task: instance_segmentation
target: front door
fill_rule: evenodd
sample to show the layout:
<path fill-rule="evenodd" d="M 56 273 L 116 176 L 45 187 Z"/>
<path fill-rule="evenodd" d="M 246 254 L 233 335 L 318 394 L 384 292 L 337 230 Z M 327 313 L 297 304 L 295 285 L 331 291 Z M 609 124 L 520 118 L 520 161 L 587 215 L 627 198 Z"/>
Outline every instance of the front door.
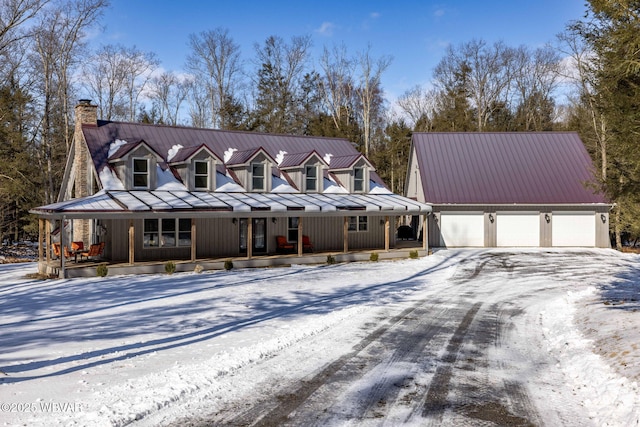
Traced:
<path fill-rule="evenodd" d="M 265 218 L 252 218 L 252 254 L 263 254 L 267 252 L 267 223 Z M 248 219 L 243 217 L 240 221 L 240 253 L 247 253 Z"/>

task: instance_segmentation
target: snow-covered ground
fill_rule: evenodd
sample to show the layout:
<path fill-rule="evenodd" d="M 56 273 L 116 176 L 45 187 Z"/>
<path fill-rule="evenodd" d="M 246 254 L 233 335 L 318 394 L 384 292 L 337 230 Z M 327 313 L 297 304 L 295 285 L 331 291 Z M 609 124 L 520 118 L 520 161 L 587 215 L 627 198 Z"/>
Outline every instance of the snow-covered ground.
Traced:
<path fill-rule="evenodd" d="M 190 273 L 40 281 L 24 277 L 35 270 L 35 264 L 0 264 L 0 424 L 36 426 L 69 425 L 105 426 L 133 424 L 152 425 L 171 422 L 206 410 L 211 412 L 251 393 L 253 386 L 278 376 L 284 381 L 301 377 L 350 352 L 363 327 L 398 313 L 413 303 L 450 292 L 462 268 L 472 268 L 482 256 L 499 250 L 444 250 L 419 260 Z M 488 296 L 531 289 L 525 322 L 514 329 L 523 336 L 510 342 L 513 349 L 496 349 L 494 359 L 505 357 L 504 351 L 515 351 L 527 357 L 538 354 L 555 360 L 560 383 L 555 388 L 541 380 L 531 380 L 528 392 L 541 412 L 555 400 L 571 399 L 584 410 L 584 419 L 575 420 L 575 424 L 631 426 L 640 424 L 640 311 L 640 256 L 605 250 L 539 250 L 511 250 L 512 265 L 504 274 L 514 271 L 513 265 L 529 266 L 525 277 L 507 282 L 494 276 L 473 275 L 476 288 L 486 290 Z M 540 257 L 551 252 L 555 263 L 551 268 Z M 264 363 L 278 359 L 278 365 Z"/>

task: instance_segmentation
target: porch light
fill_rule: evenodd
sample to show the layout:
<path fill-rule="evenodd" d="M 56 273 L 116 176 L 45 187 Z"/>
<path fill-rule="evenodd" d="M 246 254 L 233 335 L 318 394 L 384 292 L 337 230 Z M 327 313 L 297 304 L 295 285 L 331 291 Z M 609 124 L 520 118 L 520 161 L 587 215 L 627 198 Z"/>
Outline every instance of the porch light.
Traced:
<path fill-rule="evenodd" d="M 493 216 L 494 215 L 490 213 L 488 217 L 491 223 L 494 223 L 494 219 L 495 220 Z"/>
<path fill-rule="evenodd" d="M 237 218 L 232 218 L 232 222 L 234 225 L 237 224 Z"/>
<path fill-rule="evenodd" d="M 606 216 L 605 214 L 601 214 L 600 217 L 602 222 L 605 223 L 606 223 Z"/>
<path fill-rule="evenodd" d="M 275 223 L 273 224 L 277 223 L 277 218 L 276 217 L 272 217 L 272 223 Z"/>
<path fill-rule="evenodd" d="M 545 213 L 545 216 L 544 217 L 546 222 L 549 223 L 550 223 L 550 218 L 549 214 Z"/>

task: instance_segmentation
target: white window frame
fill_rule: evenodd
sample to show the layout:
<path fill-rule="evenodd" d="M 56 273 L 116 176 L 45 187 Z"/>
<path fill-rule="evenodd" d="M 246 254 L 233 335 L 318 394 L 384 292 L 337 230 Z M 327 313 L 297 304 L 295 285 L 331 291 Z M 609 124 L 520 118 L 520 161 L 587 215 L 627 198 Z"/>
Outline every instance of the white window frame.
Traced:
<path fill-rule="evenodd" d="M 318 188 L 319 177 L 318 170 L 319 169 L 317 165 L 306 165 L 305 168 L 305 186 L 306 192 L 310 192 L 315 193 L 319 191 Z M 312 186 L 308 185 L 311 179 L 315 185 Z M 309 176 L 309 171 L 313 171 L 313 176 Z"/>
<path fill-rule="evenodd" d="M 366 180 L 366 169 L 363 167 L 354 167 L 353 170 L 353 192 L 356 193 L 364 193 L 366 188 L 365 184 Z M 361 179 L 357 177 L 357 172 L 361 171 L 362 175 Z M 357 189 L 358 184 L 356 184 L 360 182 L 361 184 L 361 188 Z"/>
<path fill-rule="evenodd" d="M 266 185 L 267 187 L 267 177 L 266 164 L 261 162 L 253 162 L 250 166 L 250 171 L 251 187 L 252 191 L 261 192 L 266 192 L 267 190 Z M 262 178 L 262 187 L 256 187 L 256 178 Z M 262 170 L 262 176 L 255 175 L 255 171 L 259 168 L 263 169 Z"/>
<path fill-rule="evenodd" d="M 151 177 L 150 170 L 150 162 L 148 158 L 132 158 L 132 188 L 137 189 L 150 189 L 150 181 Z M 146 165 L 146 171 L 142 172 L 136 171 L 136 163 L 139 161 L 143 161 Z M 136 185 L 136 176 L 142 176 L 146 177 L 146 185 L 142 186 Z"/>
<path fill-rule="evenodd" d="M 348 232 L 369 232 L 368 225 L 369 221 L 368 220 L 368 216 L 350 216 L 348 224 Z"/>
<path fill-rule="evenodd" d="M 194 190 L 199 191 L 205 191 L 210 190 L 210 171 L 211 167 L 209 162 L 205 160 L 194 160 L 193 173 L 194 178 L 193 185 Z M 206 174 L 198 173 L 198 164 L 204 164 L 206 168 Z M 198 178 L 204 178 L 206 185 L 204 186 L 198 186 L 197 184 Z"/>
<path fill-rule="evenodd" d="M 185 247 L 190 247 L 192 239 L 191 232 L 191 219 L 185 218 L 145 218 L 143 224 L 143 247 L 147 249 Z M 151 224 L 155 224 L 155 230 L 146 228 Z M 166 227 L 166 226 L 173 221 L 173 227 Z M 174 228 L 170 231 L 164 231 L 168 228 Z"/>

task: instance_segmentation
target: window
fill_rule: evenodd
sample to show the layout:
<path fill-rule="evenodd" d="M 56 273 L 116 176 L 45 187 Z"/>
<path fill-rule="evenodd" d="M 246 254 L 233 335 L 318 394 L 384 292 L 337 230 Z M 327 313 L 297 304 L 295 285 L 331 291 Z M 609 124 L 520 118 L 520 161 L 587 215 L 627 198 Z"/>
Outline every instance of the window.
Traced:
<path fill-rule="evenodd" d="M 265 164 L 261 163 L 251 163 L 252 183 L 252 191 L 266 191 L 265 184 Z"/>
<path fill-rule="evenodd" d="M 165 247 L 182 247 L 191 245 L 191 219 L 184 219 L 165 218 L 161 219 L 144 219 L 143 244 L 144 248 Z"/>
<path fill-rule="evenodd" d="M 365 179 L 364 175 L 364 168 L 358 167 L 360 168 L 354 168 L 354 192 L 364 192 L 364 183 Z"/>
<path fill-rule="evenodd" d="M 317 184 L 318 180 L 317 173 L 318 168 L 314 165 L 315 166 L 306 166 L 305 170 L 306 180 L 306 192 L 317 192 L 318 190 Z"/>
<path fill-rule="evenodd" d="M 148 159 L 133 159 L 133 188 L 149 188 L 149 163 Z"/>
<path fill-rule="evenodd" d="M 368 216 L 353 216 L 349 218 L 348 227 L 348 231 L 357 232 L 364 232 L 368 231 Z"/>
<path fill-rule="evenodd" d="M 209 166 L 208 162 L 204 161 L 194 161 L 194 188 L 197 190 L 205 190 L 209 189 Z"/>
<path fill-rule="evenodd" d="M 293 242 L 297 242 L 298 238 L 298 235 L 299 221 L 298 217 L 289 217 L 288 220 L 288 241 Z"/>

